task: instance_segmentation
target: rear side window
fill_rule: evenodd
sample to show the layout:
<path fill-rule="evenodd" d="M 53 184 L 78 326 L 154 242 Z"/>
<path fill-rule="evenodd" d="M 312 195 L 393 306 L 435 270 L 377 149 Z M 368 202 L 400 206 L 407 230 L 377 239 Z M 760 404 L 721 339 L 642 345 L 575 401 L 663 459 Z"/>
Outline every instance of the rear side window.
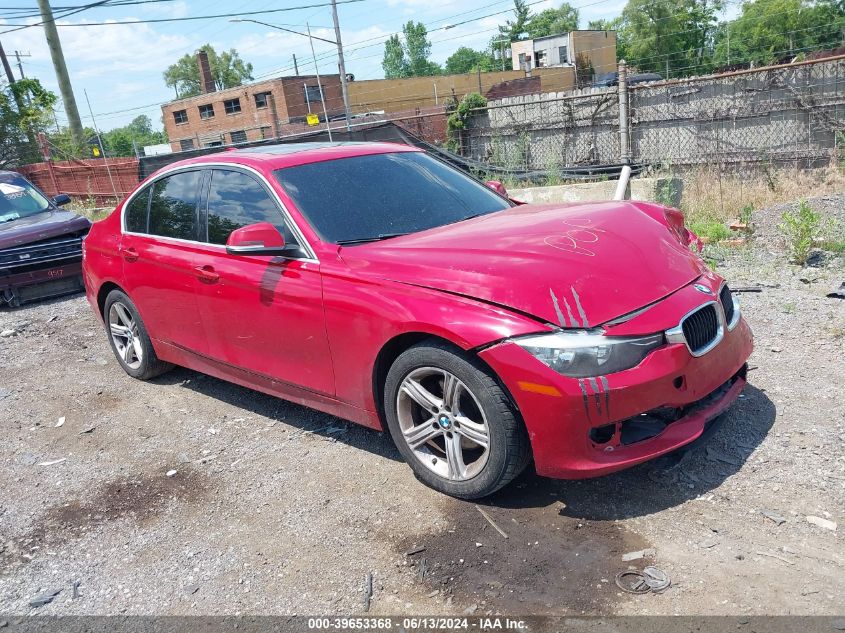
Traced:
<path fill-rule="evenodd" d="M 199 184 L 201 171 L 191 171 L 176 174 L 158 181 L 153 185 L 149 216 L 149 233 L 160 236 L 191 240 L 197 240 L 197 213 Z"/>
<path fill-rule="evenodd" d="M 125 227 L 127 231 L 138 233 L 147 233 L 147 217 L 148 205 L 151 189 L 149 186 L 135 197 L 126 208 L 124 216 L 125 218 Z"/>
<path fill-rule="evenodd" d="M 226 244 L 231 232 L 244 226 L 260 222 L 269 222 L 278 228 L 288 243 L 294 240 L 286 229 L 283 215 L 266 190 L 250 175 L 238 171 L 217 169 L 212 172 L 212 177 L 208 197 L 208 242 L 215 244 Z"/>

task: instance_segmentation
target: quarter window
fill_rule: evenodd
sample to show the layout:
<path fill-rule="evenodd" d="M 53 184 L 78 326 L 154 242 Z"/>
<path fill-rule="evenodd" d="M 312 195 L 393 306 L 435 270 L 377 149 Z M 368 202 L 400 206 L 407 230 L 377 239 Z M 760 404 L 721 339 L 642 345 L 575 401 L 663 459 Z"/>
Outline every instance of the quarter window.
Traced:
<path fill-rule="evenodd" d="M 198 107 L 201 120 L 202 119 L 209 119 L 214 117 L 214 111 L 213 104 L 205 104 Z"/>
<path fill-rule="evenodd" d="M 226 114 L 235 114 L 241 112 L 240 100 L 237 98 L 223 101 Z"/>
<path fill-rule="evenodd" d="M 188 171 L 161 179 L 153 185 L 149 216 L 149 233 L 160 236 L 191 240 L 197 240 L 197 207 L 198 187 L 200 179 L 200 171 Z"/>
<path fill-rule="evenodd" d="M 174 111 L 173 114 L 174 120 L 176 124 L 183 124 L 187 123 L 188 119 L 186 110 L 180 110 L 178 111 Z"/>
<path fill-rule="evenodd" d="M 126 208 L 125 215 L 125 227 L 127 231 L 138 233 L 147 233 L 147 214 L 151 188 L 149 186 L 135 197 Z"/>
<path fill-rule="evenodd" d="M 235 170 L 214 170 L 208 196 L 208 242 L 215 244 L 225 244 L 231 232 L 241 227 L 260 222 L 270 222 L 284 235 L 286 242 L 293 242 L 292 236 L 286 227 L 282 213 L 264 188 L 250 175 Z"/>

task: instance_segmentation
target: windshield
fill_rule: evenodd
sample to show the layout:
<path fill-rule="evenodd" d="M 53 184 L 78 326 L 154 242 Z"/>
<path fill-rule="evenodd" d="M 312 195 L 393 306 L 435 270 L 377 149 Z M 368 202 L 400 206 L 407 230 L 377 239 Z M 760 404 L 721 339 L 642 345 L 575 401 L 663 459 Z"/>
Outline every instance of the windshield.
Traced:
<path fill-rule="evenodd" d="M 320 237 L 326 241 L 339 244 L 370 241 L 417 232 L 509 208 L 510 203 L 476 180 L 422 152 L 402 152 L 360 156 L 319 162 L 281 169 L 274 172 L 276 178 Z"/>
<path fill-rule="evenodd" d="M 51 206 L 50 201 L 27 181 L 17 174 L 0 174 L 0 224 L 29 216 L 48 210 Z"/>

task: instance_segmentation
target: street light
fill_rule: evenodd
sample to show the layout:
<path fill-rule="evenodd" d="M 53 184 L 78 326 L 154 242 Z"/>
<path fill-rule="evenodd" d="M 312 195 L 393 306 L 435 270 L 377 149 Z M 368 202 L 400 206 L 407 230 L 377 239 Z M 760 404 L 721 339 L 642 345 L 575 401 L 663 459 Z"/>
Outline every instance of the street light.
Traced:
<path fill-rule="evenodd" d="M 229 22 L 251 22 L 275 29 L 309 38 L 316 75 L 323 105 L 324 114 L 330 139 L 331 141 L 331 132 L 326 111 L 321 81 L 317 64 L 317 60 L 314 49 L 313 41 L 314 39 L 338 46 L 339 67 L 347 131 L 350 131 L 350 115 L 347 80 L 345 69 L 345 65 L 336 9 L 336 4 L 332 0 L 334 26 L 337 40 L 331 40 L 311 35 L 310 25 L 306 23 L 307 33 L 297 31 L 261 21 L 247 18 L 231 18 Z"/>

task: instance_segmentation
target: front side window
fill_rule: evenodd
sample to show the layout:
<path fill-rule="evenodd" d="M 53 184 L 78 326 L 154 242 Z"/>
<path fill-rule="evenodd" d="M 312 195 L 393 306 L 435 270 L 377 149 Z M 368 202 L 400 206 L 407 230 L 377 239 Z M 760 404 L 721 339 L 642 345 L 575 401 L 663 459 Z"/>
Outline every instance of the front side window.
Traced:
<path fill-rule="evenodd" d="M 212 174 L 208 197 L 207 215 L 208 219 L 208 242 L 215 244 L 226 244 L 231 232 L 241 227 L 260 222 L 268 222 L 274 225 L 282 234 L 287 242 L 292 242 L 293 238 L 286 226 L 283 215 L 268 193 L 254 177 L 239 171 L 215 169 Z"/>
<path fill-rule="evenodd" d="M 213 104 L 205 104 L 198 107 L 201 120 L 202 119 L 209 119 L 214 117 L 214 111 Z"/>
<path fill-rule="evenodd" d="M 382 239 L 399 234 L 418 232 L 509 208 L 512 204 L 478 181 L 422 152 L 398 152 L 323 161 L 276 170 L 274 174 L 278 181 L 322 239 L 334 243 L 349 243 Z"/>
<path fill-rule="evenodd" d="M 15 220 L 46 211 L 51 208 L 51 203 L 43 194 L 24 178 L 15 173 L 10 174 L 0 174 L 0 225 Z"/>
<path fill-rule="evenodd" d="M 147 233 L 148 209 L 151 187 L 148 187 L 140 193 L 128 204 L 124 213 L 124 217 L 125 227 L 127 231 L 137 233 Z"/>
<path fill-rule="evenodd" d="M 189 240 L 197 240 L 197 212 L 200 171 L 190 171 L 172 175 L 158 181 L 153 185 L 149 216 L 149 233 L 154 235 Z"/>
<path fill-rule="evenodd" d="M 234 99 L 224 101 L 224 109 L 227 114 L 233 114 L 241 112 L 241 107 L 239 97 Z"/>

